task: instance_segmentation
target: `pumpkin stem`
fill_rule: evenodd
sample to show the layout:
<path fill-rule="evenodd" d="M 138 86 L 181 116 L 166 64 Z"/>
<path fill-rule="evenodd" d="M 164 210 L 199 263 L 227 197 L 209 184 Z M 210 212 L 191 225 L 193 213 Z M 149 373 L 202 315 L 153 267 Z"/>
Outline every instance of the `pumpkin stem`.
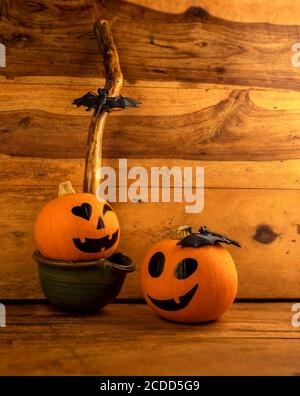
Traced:
<path fill-rule="evenodd" d="M 70 181 L 66 181 L 61 183 L 60 182 L 58 189 L 58 197 L 60 197 L 68 194 L 72 194 L 76 193 L 72 186 L 72 185 Z"/>
<path fill-rule="evenodd" d="M 192 232 L 192 227 L 188 225 L 183 225 L 185 226 L 181 226 L 177 228 L 177 233 L 180 238 L 183 238 L 191 234 Z"/>

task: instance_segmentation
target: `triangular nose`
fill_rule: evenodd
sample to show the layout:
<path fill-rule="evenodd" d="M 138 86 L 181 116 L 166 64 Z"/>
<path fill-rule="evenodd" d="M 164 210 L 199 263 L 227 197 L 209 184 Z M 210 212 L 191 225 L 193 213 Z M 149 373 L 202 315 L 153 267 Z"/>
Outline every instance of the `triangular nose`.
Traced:
<path fill-rule="evenodd" d="M 97 227 L 97 229 L 101 229 L 105 228 L 105 225 L 103 221 L 102 217 L 99 217 Z"/>

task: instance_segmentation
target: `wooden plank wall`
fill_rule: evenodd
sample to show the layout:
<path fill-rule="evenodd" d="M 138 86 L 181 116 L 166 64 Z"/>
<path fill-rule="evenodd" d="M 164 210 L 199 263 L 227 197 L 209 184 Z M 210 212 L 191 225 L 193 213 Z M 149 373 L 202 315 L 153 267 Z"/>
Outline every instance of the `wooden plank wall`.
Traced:
<path fill-rule="evenodd" d="M 205 210 L 197 215 L 185 214 L 183 203 L 115 203 L 123 231 L 122 250 L 132 256 L 138 266 L 147 246 L 155 241 L 171 235 L 179 224 L 205 225 L 228 234 L 242 243 L 243 249 L 230 248 L 237 265 L 240 279 L 239 298 L 299 298 L 300 256 L 300 70 L 291 66 L 291 46 L 300 40 L 300 3 L 290 0 L 260 0 L 183 0 L 87 1 L 37 0 L 25 1 L 1 0 L 0 5 L 0 41 L 7 46 L 7 67 L 0 70 L 0 299 L 42 298 L 31 253 L 35 248 L 32 233 L 34 219 L 40 207 L 55 195 L 58 183 L 69 178 L 79 191 L 81 185 L 87 132 L 90 115 L 71 106 L 71 100 L 90 90 L 94 90 L 103 83 L 102 63 L 93 33 L 93 23 L 99 17 L 113 20 L 113 30 L 125 78 L 123 94 L 142 100 L 143 107 L 113 114 L 109 119 L 105 133 L 104 151 L 105 163 L 117 167 L 119 158 L 128 158 L 128 165 L 155 166 L 205 166 Z M 141 296 L 138 271 L 128 277 L 121 297 L 136 298 Z"/>

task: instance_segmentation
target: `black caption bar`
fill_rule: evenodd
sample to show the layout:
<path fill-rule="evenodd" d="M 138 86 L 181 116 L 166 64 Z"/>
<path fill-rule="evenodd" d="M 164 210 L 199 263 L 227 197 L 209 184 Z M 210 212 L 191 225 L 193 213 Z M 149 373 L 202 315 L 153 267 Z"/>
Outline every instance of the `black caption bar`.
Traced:
<path fill-rule="evenodd" d="M 246 388 L 248 392 L 256 392 L 265 388 L 269 395 L 272 390 L 286 392 L 295 387 L 299 389 L 300 377 L 180 377 L 176 376 L 172 377 L 136 377 L 132 376 L 116 377 L 111 376 L 109 377 L 47 377 L 0 377 L 0 393 L 5 395 L 4 391 L 20 393 L 34 395 L 53 394 L 53 396 L 65 390 L 70 394 L 93 395 L 103 395 L 108 393 L 130 395 L 153 392 L 157 393 L 162 392 L 182 394 L 186 392 L 191 393 L 204 394 L 204 392 L 221 391 L 223 394 L 225 390 L 232 394 L 243 395 Z"/>

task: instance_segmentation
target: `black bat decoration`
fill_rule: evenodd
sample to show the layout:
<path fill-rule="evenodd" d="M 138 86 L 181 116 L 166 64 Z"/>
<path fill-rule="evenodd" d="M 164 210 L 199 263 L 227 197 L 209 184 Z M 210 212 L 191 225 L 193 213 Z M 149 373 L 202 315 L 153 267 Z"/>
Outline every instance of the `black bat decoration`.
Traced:
<path fill-rule="evenodd" d="M 236 241 L 229 238 L 216 233 L 210 231 L 205 227 L 200 227 L 199 232 L 193 233 L 191 228 L 187 229 L 190 234 L 181 239 L 181 240 L 176 244 L 180 246 L 185 246 L 196 247 L 196 248 L 207 245 L 213 245 L 217 243 L 221 243 L 232 244 L 238 247 L 242 246 Z"/>
<path fill-rule="evenodd" d="M 86 111 L 90 111 L 92 109 L 96 109 L 99 113 L 102 109 L 102 111 L 111 112 L 113 108 L 118 108 L 135 107 L 142 103 L 134 99 L 121 96 L 115 97 L 108 97 L 108 90 L 104 89 L 98 88 L 98 94 L 91 92 L 86 93 L 86 94 L 79 98 L 75 99 L 72 103 L 78 107 L 82 106 L 86 106 Z"/>

